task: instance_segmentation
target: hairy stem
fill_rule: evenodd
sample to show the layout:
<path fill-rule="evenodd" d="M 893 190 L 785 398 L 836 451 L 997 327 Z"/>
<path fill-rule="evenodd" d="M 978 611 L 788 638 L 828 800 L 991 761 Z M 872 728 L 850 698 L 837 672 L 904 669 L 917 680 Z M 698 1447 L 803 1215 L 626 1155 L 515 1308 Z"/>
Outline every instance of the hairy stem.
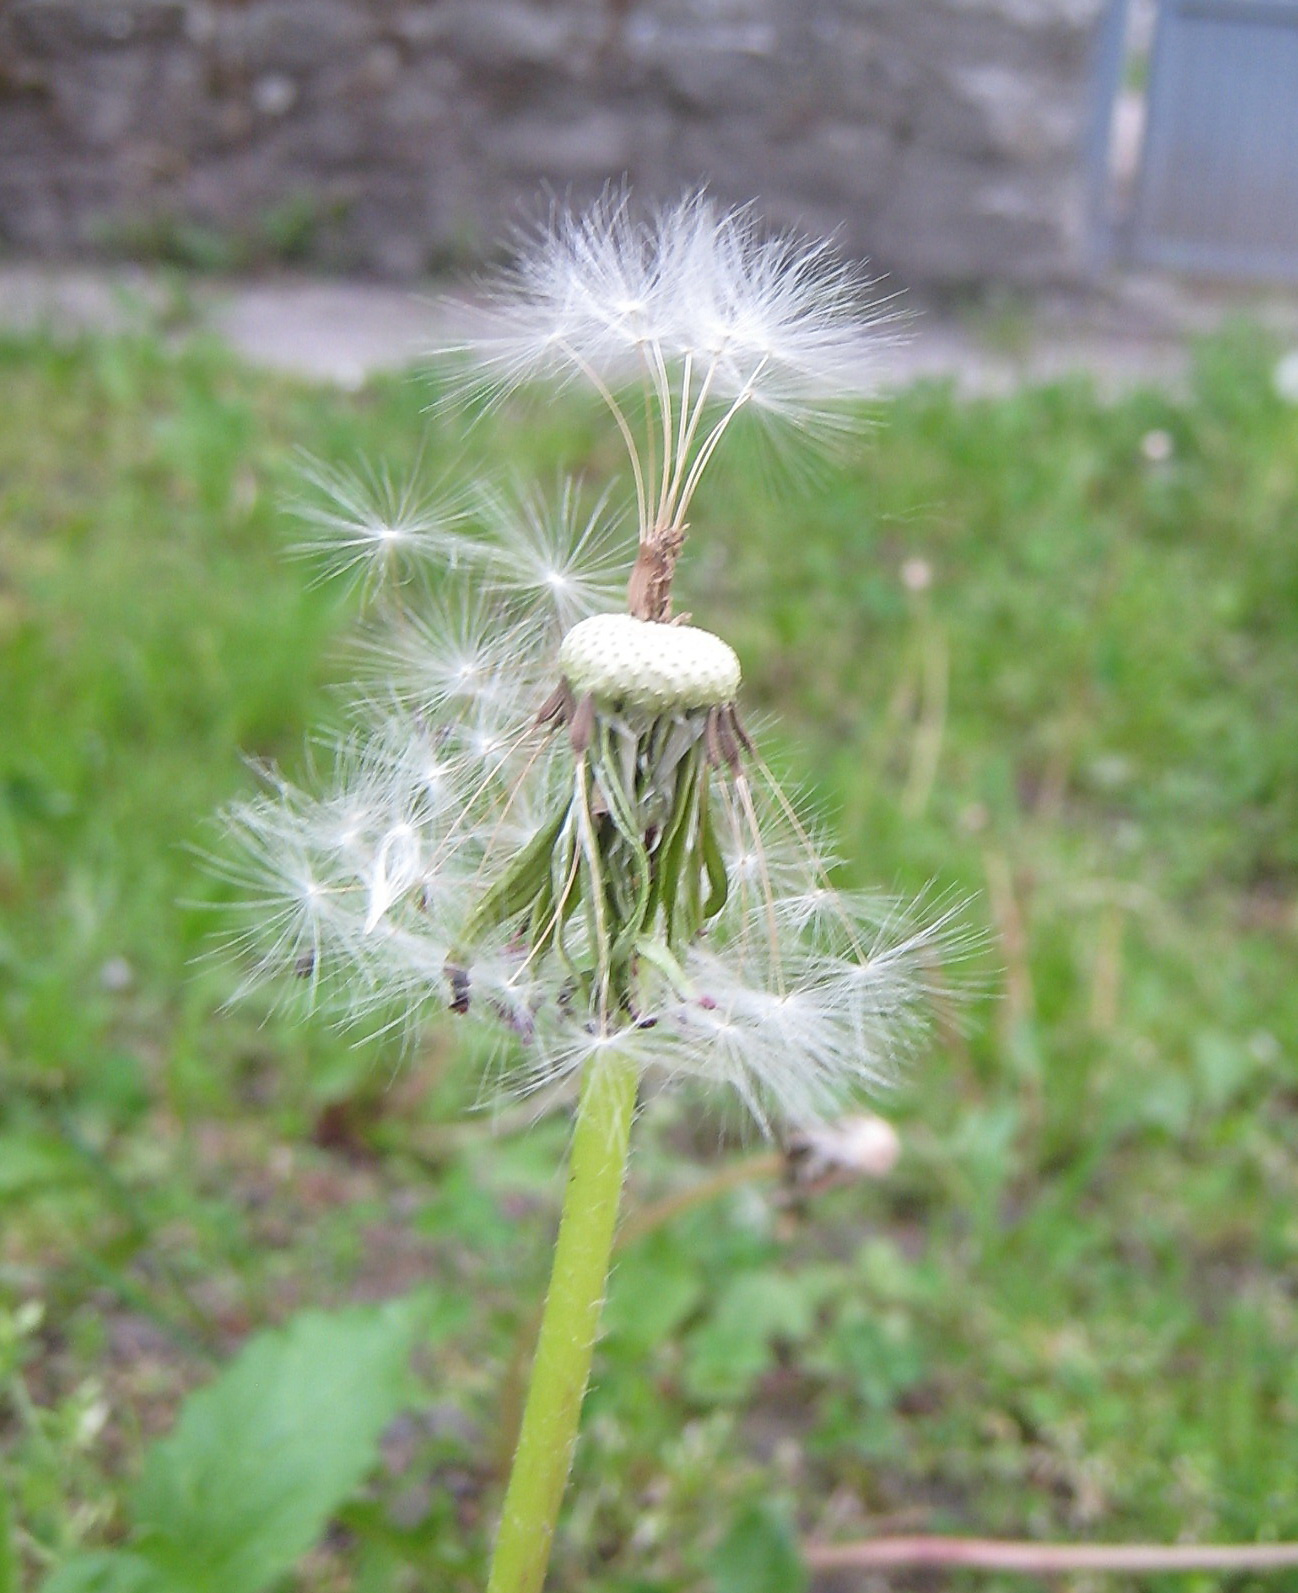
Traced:
<path fill-rule="evenodd" d="M 619 1255 L 648 1235 L 687 1211 L 758 1178 L 778 1177 L 789 1165 L 785 1152 L 761 1152 L 729 1165 L 702 1181 L 633 1213 L 620 1227 L 612 1254 Z M 517 1444 L 522 1404 L 527 1353 L 537 1336 L 541 1314 L 540 1308 L 523 1324 L 505 1376 L 500 1425 L 493 1451 L 498 1458 L 497 1475 L 503 1475 Z"/>
<path fill-rule="evenodd" d="M 615 1058 L 588 1063 L 572 1144 L 567 1185 L 550 1285 L 543 1313 L 522 1427 L 506 1495 L 487 1593 L 541 1593 L 555 1527 L 569 1471 L 604 1296 L 636 1100 L 637 1072 L 631 1063 Z"/>

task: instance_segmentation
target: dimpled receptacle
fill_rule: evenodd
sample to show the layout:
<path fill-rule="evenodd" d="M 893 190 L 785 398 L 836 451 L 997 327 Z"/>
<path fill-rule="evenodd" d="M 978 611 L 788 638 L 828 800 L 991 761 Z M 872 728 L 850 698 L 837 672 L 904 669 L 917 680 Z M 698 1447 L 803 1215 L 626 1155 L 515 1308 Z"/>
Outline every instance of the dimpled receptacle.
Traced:
<path fill-rule="evenodd" d="M 699 628 L 640 620 L 628 614 L 603 614 L 583 620 L 566 634 L 560 648 L 559 665 L 576 698 L 592 695 L 599 705 L 633 708 L 655 713 L 709 708 L 733 702 L 740 686 L 740 664 L 734 651 L 721 638 Z"/>

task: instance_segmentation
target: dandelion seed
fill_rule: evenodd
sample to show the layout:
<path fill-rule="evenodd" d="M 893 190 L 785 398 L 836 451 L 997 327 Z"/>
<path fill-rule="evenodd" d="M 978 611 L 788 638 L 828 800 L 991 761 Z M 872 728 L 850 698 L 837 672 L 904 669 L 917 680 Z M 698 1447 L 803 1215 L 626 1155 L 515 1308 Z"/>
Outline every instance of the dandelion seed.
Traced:
<path fill-rule="evenodd" d="M 351 470 L 310 461 L 303 470 L 307 491 L 289 506 L 309 529 L 310 537 L 289 549 L 297 555 L 321 560 L 324 576 L 339 575 L 360 586 L 368 597 L 388 583 L 401 583 L 430 566 L 452 565 L 471 550 L 462 530 L 467 517 L 466 504 L 460 495 L 435 496 L 422 493 L 413 481 L 398 482 L 386 469 Z"/>
<path fill-rule="evenodd" d="M 319 995 L 326 970 L 326 956 L 337 943 L 348 941 L 349 912 L 342 890 L 329 879 L 311 842 L 305 813 L 282 793 L 276 798 L 240 803 L 226 815 L 230 847 L 214 866 L 237 888 L 244 892 L 243 912 L 252 920 L 232 936 L 229 943 L 247 960 L 247 970 L 235 998 L 245 996 L 254 986 L 287 973 L 307 981 L 312 999 Z"/>
<path fill-rule="evenodd" d="M 369 875 L 368 908 L 363 928 L 365 934 L 371 934 L 393 905 L 411 889 L 419 875 L 419 843 L 414 829 L 409 823 L 401 823 L 388 830 L 379 843 Z"/>
<path fill-rule="evenodd" d="M 425 600 L 422 612 L 405 612 L 397 625 L 370 636 L 365 670 L 415 713 L 437 723 L 448 710 L 464 713 L 489 712 L 495 707 L 508 714 L 522 689 L 534 678 L 544 644 L 544 628 L 513 620 L 490 602 L 489 594 L 467 590 L 459 584 Z"/>
<path fill-rule="evenodd" d="M 606 514 L 609 492 L 603 493 L 587 514 L 583 515 L 576 483 L 564 480 L 557 503 L 549 504 L 532 490 L 488 491 L 483 500 L 483 514 L 495 533 L 484 573 L 491 587 L 509 599 L 517 598 L 527 610 L 541 610 L 553 623 L 558 637 L 579 621 L 616 603 L 626 582 L 625 551 L 617 522 Z"/>

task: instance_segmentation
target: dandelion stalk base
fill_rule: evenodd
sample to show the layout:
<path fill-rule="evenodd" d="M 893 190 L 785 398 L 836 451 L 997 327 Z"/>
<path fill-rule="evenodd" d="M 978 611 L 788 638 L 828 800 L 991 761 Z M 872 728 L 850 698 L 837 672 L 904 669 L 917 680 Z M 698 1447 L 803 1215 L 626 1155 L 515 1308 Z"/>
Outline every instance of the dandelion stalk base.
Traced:
<path fill-rule="evenodd" d="M 572 1144 L 567 1185 L 552 1274 L 539 1332 L 530 1387 L 504 1505 L 487 1593 L 540 1593 L 545 1578 L 555 1526 L 569 1472 L 604 1297 L 636 1100 L 638 1070 L 619 1056 L 588 1063 Z"/>

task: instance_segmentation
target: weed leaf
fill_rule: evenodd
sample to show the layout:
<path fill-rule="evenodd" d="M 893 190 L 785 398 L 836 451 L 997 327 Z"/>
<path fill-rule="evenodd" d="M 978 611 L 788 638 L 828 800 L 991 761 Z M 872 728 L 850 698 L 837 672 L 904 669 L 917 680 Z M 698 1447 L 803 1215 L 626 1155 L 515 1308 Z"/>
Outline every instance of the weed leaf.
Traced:
<path fill-rule="evenodd" d="M 182 1587 L 171 1581 L 165 1572 L 148 1559 L 122 1551 L 106 1551 L 78 1556 L 61 1567 L 43 1584 L 42 1593 L 182 1593 Z"/>
<path fill-rule="evenodd" d="M 782 1512 L 772 1506 L 753 1504 L 739 1515 L 718 1548 L 712 1564 L 715 1593 L 805 1593 L 808 1579 L 790 1523 Z"/>
<path fill-rule="evenodd" d="M 166 1573 L 163 1586 L 177 1585 L 189 1593 L 257 1593 L 283 1575 L 317 1539 L 331 1516 L 374 1463 L 377 1439 L 401 1405 L 407 1388 L 407 1361 L 424 1314 L 419 1299 L 330 1313 L 308 1312 L 284 1328 L 257 1336 L 214 1383 L 188 1399 L 173 1433 L 149 1452 L 135 1500 L 143 1552 Z M 134 1582 L 108 1582 L 103 1593 L 135 1593 Z M 74 1583 L 56 1593 L 72 1593 L 84 1584 Z M 143 1583 L 139 1593 L 154 1593 L 153 1583 Z"/>

